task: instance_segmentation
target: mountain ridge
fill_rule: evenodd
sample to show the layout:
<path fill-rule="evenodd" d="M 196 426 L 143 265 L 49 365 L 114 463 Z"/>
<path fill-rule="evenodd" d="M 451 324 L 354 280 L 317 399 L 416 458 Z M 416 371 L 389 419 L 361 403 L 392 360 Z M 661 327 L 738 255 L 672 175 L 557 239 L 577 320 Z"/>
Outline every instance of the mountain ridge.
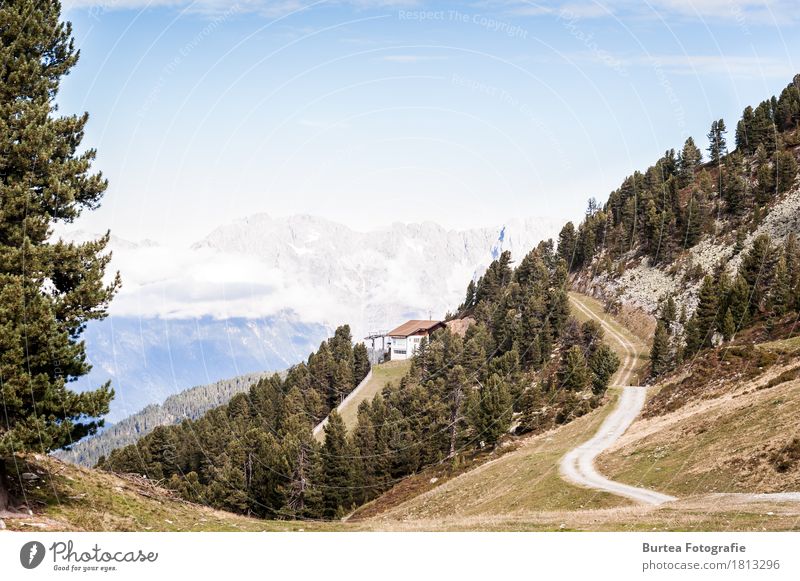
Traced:
<path fill-rule="evenodd" d="M 109 244 L 113 255 L 109 271 L 121 270 L 124 285 L 111 307 L 110 318 L 89 324 L 86 333 L 89 360 L 94 366 L 92 373 L 76 382 L 77 389 L 89 389 L 109 379 L 117 391 L 108 420 L 115 422 L 188 386 L 204 384 L 250 372 L 283 369 L 302 360 L 342 322 L 351 324 L 356 340 L 375 329 L 390 327 L 406 319 L 426 318 L 430 312 L 443 313 L 461 299 L 463 280 L 477 277 L 503 249 L 526 250 L 555 231 L 555 222 L 537 218 L 509 222 L 507 226 L 464 230 L 447 229 L 435 223 L 397 224 L 371 232 L 356 232 L 345 225 L 308 214 L 279 218 L 258 214 L 222 225 L 188 248 L 168 246 L 149 240 L 136 243 L 114 236 Z M 56 236 L 77 241 L 95 238 L 87 231 L 57 231 Z"/>
<path fill-rule="evenodd" d="M 56 451 L 53 455 L 63 460 L 89 467 L 96 465 L 102 456 L 109 454 L 112 450 L 135 442 L 159 426 L 175 424 L 187 419 L 196 419 L 208 410 L 226 403 L 237 394 L 245 392 L 258 381 L 273 374 L 275 372 L 257 372 L 218 381 L 210 384 L 195 386 L 168 397 L 161 403 L 153 403 L 115 423 L 110 425 L 94 436 L 81 440 L 67 450 Z"/>

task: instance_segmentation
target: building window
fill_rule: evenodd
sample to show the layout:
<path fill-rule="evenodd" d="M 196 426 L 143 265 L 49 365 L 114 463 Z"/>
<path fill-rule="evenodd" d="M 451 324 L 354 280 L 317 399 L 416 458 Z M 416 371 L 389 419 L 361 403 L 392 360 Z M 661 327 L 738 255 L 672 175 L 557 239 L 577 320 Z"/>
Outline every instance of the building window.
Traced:
<path fill-rule="evenodd" d="M 400 355 L 404 355 L 406 354 L 406 350 L 401 350 L 397 349 L 399 350 L 394 350 L 394 353 Z"/>

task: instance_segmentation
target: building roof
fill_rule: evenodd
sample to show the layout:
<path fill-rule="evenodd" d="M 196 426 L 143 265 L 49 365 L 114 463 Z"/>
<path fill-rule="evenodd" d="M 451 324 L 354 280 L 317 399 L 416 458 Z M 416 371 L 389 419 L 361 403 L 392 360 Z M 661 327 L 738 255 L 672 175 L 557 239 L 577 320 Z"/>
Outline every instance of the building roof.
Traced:
<path fill-rule="evenodd" d="M 431 320 L 410 320 L 390 331 L 387 335 L 394 337 L 405 337 L 422 334 L 427 334 L 444 325 L 441 321 Z"/>

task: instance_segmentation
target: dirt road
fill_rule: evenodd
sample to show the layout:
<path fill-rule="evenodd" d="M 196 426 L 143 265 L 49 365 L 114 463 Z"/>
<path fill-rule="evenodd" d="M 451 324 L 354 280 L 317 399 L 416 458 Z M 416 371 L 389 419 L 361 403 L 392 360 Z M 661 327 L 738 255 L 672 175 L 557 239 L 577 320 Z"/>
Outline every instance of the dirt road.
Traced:
<path fill-rule="evenodd" d="M 592 438 L 569 452 L 564 456 L 560 464 L 560 472 L 563 478 L 575 484 L 604 491 L 629 498 L 639 503 L 655 505 L 676 500 L 676 498 L 650 490 L 636 487 L 610 480 L 597 472 L 594 463 L 597 456 L 619 439 L 638 415 L 645 403 L 646 389 L 642 387 L 629 385 L 643 348 L 641 344 L 634 344 L 581 302 L 579 296 L 571 295 L 571 303 L 575 309 L 599 322 L 605 331 L 606 338 L 617 343 L 621 349 L 622 355 L 620 368 L 612 381 L 622 389 L 616 408 L 606 419 Z"/>

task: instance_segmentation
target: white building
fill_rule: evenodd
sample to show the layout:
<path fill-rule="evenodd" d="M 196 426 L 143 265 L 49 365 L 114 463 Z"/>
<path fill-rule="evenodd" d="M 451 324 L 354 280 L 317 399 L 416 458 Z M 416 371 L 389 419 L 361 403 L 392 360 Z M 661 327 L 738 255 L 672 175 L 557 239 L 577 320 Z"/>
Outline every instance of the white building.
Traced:
<path fill-rule="evenodd" d="M 446 326 L 443 321 L 425 320 L 410 320 L 387 333 L 389 358 L 391 360 L 403 360 L 411 358 L 418 350 L 421 339 L 430 335 L 435 331 Z"/>

